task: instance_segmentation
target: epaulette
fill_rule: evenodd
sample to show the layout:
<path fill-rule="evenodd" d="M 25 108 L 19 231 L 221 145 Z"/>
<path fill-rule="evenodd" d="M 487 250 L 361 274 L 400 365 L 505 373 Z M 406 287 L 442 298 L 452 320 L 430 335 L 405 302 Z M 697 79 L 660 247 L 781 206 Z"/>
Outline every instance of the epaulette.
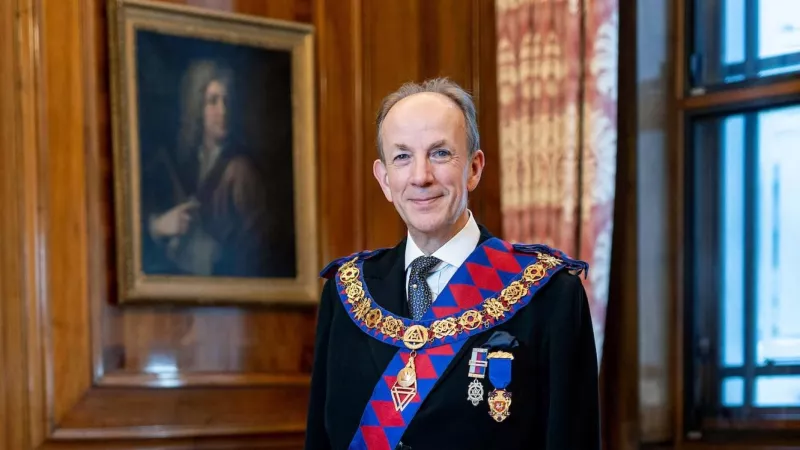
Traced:
<path fill-rule="evenodd" d="M 588 276 L 589 264 L 583 261 L 571 258 L 563 252 L 555 248 L 553 248 L 543 244 L 512 244 L 513 250 L 523 253 L 542 253 L 547 254 L 564 262 L 565 265 L 568 270 L 575 275 L 582 273 L 584 274 L 584 279 Z"/>
<path fill-rule="evenodd" d="M 320 273 L 321 277 L 328 279 L 332 278 L 336 271 L 344 264 L 356 258 L 363 260 L 371 258 L 390 249 L 387 248 L 380 248 L 382 249 L 370 250 L 366 250 L 348 255 L 334 260 L 324 267 Z"/>

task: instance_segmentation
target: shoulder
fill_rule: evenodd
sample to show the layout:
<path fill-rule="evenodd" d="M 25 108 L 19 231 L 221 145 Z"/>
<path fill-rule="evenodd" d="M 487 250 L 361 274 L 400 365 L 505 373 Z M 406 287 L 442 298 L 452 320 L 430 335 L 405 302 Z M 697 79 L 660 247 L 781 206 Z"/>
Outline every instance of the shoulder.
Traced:
<path fill-rule="evenodd" d="M 320 272 L 320 277 L 328 279 L 332 279 L 337 271 L 344 265 L 358 261 L 372 261 L 381 259 L 391 248 L 380 248 L 382 249 L 371 250 L 367 250 L 356 252 L 346 256 L 335 259 L 328 263 Z"/>
<path fill-rule="evenodd" d="M 250 156 L 244 153 L 236 153 L 229 156 L 226 166 L 226 174 L 246 175 L 250 175 L 255 173 L 253 161 Z"/>
<path fill-rule="evenodd" d="M 511 245 L 514 252 L 520 254 L 526 254 L 536 256 L 538 260 L 551 267 L 559 267 L 567 270 L 565 271 L 573 275 L 579 275 L 583 274 L 584 278 L 588 275 L 589 264 L 584 261 L 569 257 L 566 253 L 556 248 L 541 244 L 528 244 L 516 243 Z"/>
<path fill-rule="evenodd" d="M 515 253 L 535 256 L 539 262 L 543 263 L 547 270 L 555 269 L 536 295 L 537 299 L 535 303 L 544 316 L 557 321 L 559 316 L 563 321 L 579 312 L 587 306 L 587 298 L 585 288 L 581 280 L 581 274 L 585 278 L 588 274 L 589 263 L 571 257 L 561 250 L 542 244 L 511 244 Z M 545 276 L 543 272 L 538 276 Z"/>

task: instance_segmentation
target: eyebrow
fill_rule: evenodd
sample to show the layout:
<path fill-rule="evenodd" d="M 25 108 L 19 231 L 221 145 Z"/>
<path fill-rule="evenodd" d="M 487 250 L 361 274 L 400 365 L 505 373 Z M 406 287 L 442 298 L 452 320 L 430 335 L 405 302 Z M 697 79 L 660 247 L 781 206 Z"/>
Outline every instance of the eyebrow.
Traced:
<path fill-rule="evenodd" d="M 445 146 L 447 142 L 443 139 L 440 139 L 429 146 L 427 150 L 428 151 L 438 147 Z M 406 144 L 400 143 L 396 144 L 395 143 L 395 148 L 402 151 L 411 151 L 410 146 L 409 148 Z"/>

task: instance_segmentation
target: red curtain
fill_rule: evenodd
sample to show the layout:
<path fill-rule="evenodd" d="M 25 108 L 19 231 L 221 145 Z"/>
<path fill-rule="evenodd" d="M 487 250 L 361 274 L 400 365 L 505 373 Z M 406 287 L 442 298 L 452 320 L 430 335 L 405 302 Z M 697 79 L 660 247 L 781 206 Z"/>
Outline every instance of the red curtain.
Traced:
<path fill-rule="evenodd" d="M 590 301 L 599 360 L 603 342 L 610 265 L 616 159 L 618 0 L 497 0 L 498 85 L 500 102 L 501 190 L 504 238 L 513 242 L 542 243 L 556 247 L 590 264 L 589 278 L 584 281 Z"/>

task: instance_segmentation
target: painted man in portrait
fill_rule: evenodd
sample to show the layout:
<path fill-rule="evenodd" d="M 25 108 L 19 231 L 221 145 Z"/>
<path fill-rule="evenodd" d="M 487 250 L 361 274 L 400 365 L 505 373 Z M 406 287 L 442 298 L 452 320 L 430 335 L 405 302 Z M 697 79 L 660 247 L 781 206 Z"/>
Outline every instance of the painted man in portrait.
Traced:
<path fill-rule="evenodd" d="M 281 255 L 290 254 L 294 243 L 270 238 L 270 230 L 276 227 L 271 221 L 281 219 L 268 212 L 269 201 L 263 170 L 232 125 L 241 106 L 234 99 L 234 75 L 230 68 L 210 60 L 198 60 L 190 64 L 181 81 L 181 117 L 177 143 L 171 152 L 163 147 L 142 162 L 142 222 L 143 266 L 145 273 L 245 277 L 286 276 L 283 272 L 294 270 L 281 260 Z M 246 93 L 237 97 L 246 99 Z"/>

